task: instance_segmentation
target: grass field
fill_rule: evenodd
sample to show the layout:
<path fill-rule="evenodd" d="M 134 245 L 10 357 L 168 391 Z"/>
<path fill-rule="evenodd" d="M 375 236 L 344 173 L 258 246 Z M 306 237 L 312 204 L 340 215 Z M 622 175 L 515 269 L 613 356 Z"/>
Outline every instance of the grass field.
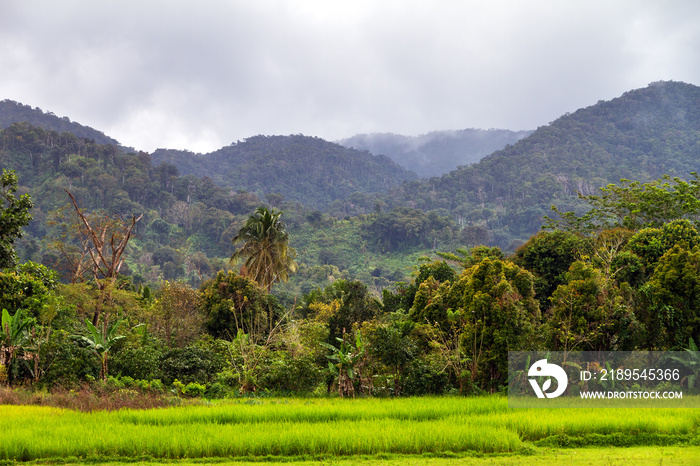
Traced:
<path fill-rule="evenodd" d="M 400 464 L 537 464 L 544 460 L 550 464 L 615 464 L 615 456 L 626 455 L 620 461 L 632 462 L 637 466 L 645 464 L 687 464 L 700 463 L 700 411 L 688 409 L 509 409 L 505 397 L 469 398 L 446 397 L 442 398 L 374 399 L 252 399 L 161 409 L 82 412 L 46 407 L 0 405 L 0 461 L 48 461 L 60 459 L 65 462 L 136 460 L 249 459 L 284 461 L 312 461 L 308 464 L 370 464 L 380 460 Z"/>

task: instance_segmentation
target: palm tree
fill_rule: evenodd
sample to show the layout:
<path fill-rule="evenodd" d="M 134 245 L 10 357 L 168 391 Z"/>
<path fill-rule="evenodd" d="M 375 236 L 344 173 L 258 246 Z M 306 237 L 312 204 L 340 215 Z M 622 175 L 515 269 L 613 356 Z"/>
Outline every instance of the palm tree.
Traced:
<path fill-rule="evenodd" d="M 274 208 L 270 209 L 264 206 L 258 208 L 248 219 L 245 224 L 232 239 L 233 244 L 244 242 L 243 246 L 231 256 L 230 263 L 234 263 L 244 258 L 245 273 L 269 293 L 275 281 L 287 281 L 290 274 L 296 270 L 294 259 L 297 252 L 289 246 L 289 236 L 287 232 L 285 223 L 280 219 L 282 212 Z"/>

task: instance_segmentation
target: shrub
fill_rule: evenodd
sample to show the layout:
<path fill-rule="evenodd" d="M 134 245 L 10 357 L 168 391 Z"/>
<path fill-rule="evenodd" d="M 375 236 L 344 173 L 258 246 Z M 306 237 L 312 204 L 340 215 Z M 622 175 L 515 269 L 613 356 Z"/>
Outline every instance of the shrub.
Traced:
<path fill-rule="evenodd" d="M 221 355 L 207 351 L 203 349 L 194 347 L 186 347 L 172 349 L 167 352 L 161 357 L 160 361 L 163 379 L 167 383 L 172 383 L 176 379 L 185 383 L 198 382 L 209 382 L 212 376 L 222 370 L 224 363 L 223 357 Z"/>
<path fill-rule="evenodd" d="M 195 382 L 190 382 L 192 383 L 187 384 L 182 391 L 183 395 L 194 397 L 200 397 L 205 393 L 206 389 L 206 385 L 199 384 Z"/>
<path fill-rule="evenodd" d="M 68 388 L 76 385 L 85 380 L 98 378 L 100 373 L 100 363 L 88 349 L 80 347 L 64 330 L 57 330 L 52 333 L 48 341 L 41 346 L 40 353 L 40 371 L 43 375 L 40 380 L 42 385 L 48 387 L 60 386 Z"/>
<path fill-rule="evenodd" d="M 152 346 L 146 346 L 142 347 L 126 347 L 114 354 L 110 362 L 110 372 L 135 379 L 149 380 L 160 379 L 163 375 L 161 368 L 161 361 L 163 354 L 162 349 Z"/>
<path fill-rule="evenodd" d="M 176 392 L 185 395 L 185 396 L 196 397 L 202 396 L 206 390 L 206 385 L 202 385 L 195 382 L 191 382 L 186 385 L 177 379 L 173 380 L 173 386 Z"/>
<path fill-rule="evenodd" d="M 448 374 L 433 365 L 417 360 L 408 366 L 408 369 L 404 376 L 402 387 L 402 395 L 409 396 L 436 395 L 443 395 L 450 386 Z"/>
<path fill-rule="evenodd" d="M 211 399 L 220 399 L 226 397 L 230 390 L 227 386 L 219 382 L 215 382 L 211 384 L 208 384 L 205 391 L 204 396 Z"/>
<path fill-rule="evenodd" d="M 282 351 L 275 352 L 266 368 L 259 378 L 259 387 L 264 389 L 281 392 L 311 392 L 324 380 L 322 372 L 316 364 L 311 356 L 302 356 L 295 358 L 290 357 L 286 352 Z"/>

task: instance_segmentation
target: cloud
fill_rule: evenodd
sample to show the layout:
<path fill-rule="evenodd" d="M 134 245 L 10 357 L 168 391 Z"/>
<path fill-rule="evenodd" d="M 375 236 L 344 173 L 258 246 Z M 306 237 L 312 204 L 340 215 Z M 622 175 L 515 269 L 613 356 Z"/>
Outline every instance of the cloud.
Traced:
<path fill-rule="evenodd" d="M 583 2 L 495 0 L 490 2 L 453 0 L 415 1 L 364 0 L 346 1 L 297 0 L 256 2 L 244 1 L 64 1 L 0 2 L 0 70 L 0 96 L 40 107 L 102 130 L 126 144 L 146 151 L 165 146 L 204 152 L 252 135 L 301 133 L 334 139 L 358 133 L 389 131 L 413 135 L 439 129 L 484 128 L 533 129 L 566 113 L 664 78 L 700 84 L 700 64 L 696 58 L 700 35 L 700 5 L 693 1 L 594 1 Z"/>

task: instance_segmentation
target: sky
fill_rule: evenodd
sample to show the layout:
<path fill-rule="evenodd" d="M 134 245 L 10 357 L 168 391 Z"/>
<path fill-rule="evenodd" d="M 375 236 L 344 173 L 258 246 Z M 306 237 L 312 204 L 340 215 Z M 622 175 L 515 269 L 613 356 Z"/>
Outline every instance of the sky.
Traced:
<path fill-rule="evenodd" d="M 124 145 L 151 152 L 158 147 L 208 152 L 255 135 L 303 134 L 333 141 L 361 133 L 390 132 L 407 135 L 468 128 L 530 130 L 549 123 L 560 116 L 665 79 L 700 85 L 700 3 L 696 0 L 243 0 L 0 0 L 0 98 L 17 101 L 98 129 Z"/>

